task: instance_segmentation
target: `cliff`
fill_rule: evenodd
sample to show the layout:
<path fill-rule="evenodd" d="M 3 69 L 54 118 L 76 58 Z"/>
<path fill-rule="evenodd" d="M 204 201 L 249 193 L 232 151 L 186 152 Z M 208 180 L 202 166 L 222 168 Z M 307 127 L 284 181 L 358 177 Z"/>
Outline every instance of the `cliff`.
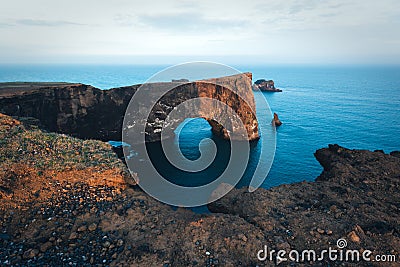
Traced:
<path fill-rule="evenodd" d="M 275 262 L 269 261 L 262 262 L 257 259 L 257 252 L 267 245 L 269 249 L 323 250 L 331 247 L 336 250 L 336 241 L 340 238 L 346 238 L 349 249 L 374 251 L 372 256 L 379 254 L 396 254 L 400 245 L 399 227 L 400 215 L 400 163 L 399 152 L 385 154 L 379 151 L 353 150 L 334 145 L 319 150 L 314 154 L 324 169 L 316 182 L 302 182 L 249 192 L 245 189 L 233 189 L 228 195 L 209 205 L 210 214 L 197 214 L 185 209 L 174 209 L 155 200 L 135 186 L 127 186 L 132 181 L 125 178 L 126 168 L 107 144 L 93 140 L 82 140 L 58 134 L 43 132 L 33 126 L 26 127 L 24 123 L 0 114 L 0 224 L 2 228 L 0 235 L 0 261 L 2 265 L 57 266 L 67 265 L 86 266 L 100 265 L 115 266 L 258 266 L 276 266 Z M 339 261 L 332 262 L 327 258 L 320 262 L 305 262 L 298 266 L 381 266 L 377 261 L 352 263 Z M 279 266 L 291 266 L 288 261 Z M 398 266 L 392 262 L 384 266 Z"/>
<path fill-rule="evenodd" d="M 123 119 L 130 100 L 140 86 L 136 85 L 106 90 L 100 90 L 89 85 L 64 83 L 0 83 L 0 112 L 9 115 L 19 117 L 30 117 L 37 118 L 46 130 L 54 132 L 63 133 L 76 137 L 87 139 L 97 139 L 105 141 L 112 140 L 121 140 Z M 251 89 L 251 74 L 241 74 L 232 76 L 202 81 L 186 82 L 174 82 L 175 89 L 171 91 L 156 103 L 152 103 L 154 107 L 147 121 L 146 132 L 146 141 L 158 141 L 161 137 L 159 130 L 169 113 L 179 104 L 189 99 L 201 96 L 219 100 L 232 108 L 240 117 L 246 128 L 249 140 L 255 140 L 259 138 L 254 99 Z M 207 104 L 200 105 L 200 113 L 211 125 L 214 132 L 225 138 L 229 137 L 228 132 L 213 119 L 216 113 L 223 114 L 222 110 L 216 110 Z M 152 93 L 162 84 L 149 84 L 154 90 L 148 90 L 150 100 Z M 171 83 L 164 83 L 170 87 Z M 237 96 L 244 96 L 244 100 Z"/>
<path fill-rule="evenodd" d="M 30 117 L 37 118 L 46 130 L 54 132 L 69 134 L 75 137 L 90 139 L 97 139 L 106 141 L 111 140 L 121 140 L 121 135 L 122 123 L 126 108 L 132 96 L 140 85 L 106 90 L 101 90 L 88 85 L 81 84 L 59 83 L 2 83 L 0 86 L 0 112 L 9 115 L 19 117 Z"/>

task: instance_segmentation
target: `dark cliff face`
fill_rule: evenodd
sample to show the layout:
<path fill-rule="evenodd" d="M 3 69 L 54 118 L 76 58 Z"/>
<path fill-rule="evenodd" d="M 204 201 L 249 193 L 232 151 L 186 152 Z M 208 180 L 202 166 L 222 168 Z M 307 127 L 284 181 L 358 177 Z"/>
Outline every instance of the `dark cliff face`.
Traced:
<path fill-rule="evenodd" d="M 9 86 L 6 91 L 0 86 L 0 109 L 2 113 L 9 115 L 21 117 L 33 117 L 39 119 L 46 130 L 62 133 L 69 134 L 76 137 L 88 139 L 113 140 L 119 140 L 121 137 L 121 128 L 123 116 L 127 105 L 138 86 L 110 89 L 112 90 L 101 90 L 88 85 L 80 84 L 58 84 L 54 86 L 41 85 L 20 87 L 14 88 Z"/>
<path fill-rule="evenodd" d="M 89 85 L 61 83 L 6 83 L 0 85 L 0 112 L 8 115 L 20 117 L 32 117 L 37 118 L 46 130 L 62 133 L 85 139 L 97 139 L 105 141 L 112 140 L 121 140 L 123 120 L 128 104 L 140 85 L 117 88 L 106 90 L 100 90 Z M 179 104 L 189 99 L 200 97 L 207 97 L 218 100 L 230 107 L 239 114 L 248 134 L 248 140 L 255 140 L 259 138 L 258 131 L 258 125 L 255 113 L 254 97 L 251 88 L 251 74 L 242 74 L 233 76 L 203 81 L 176 83 L 177 88 L 169 92 L 155 104 L 146 124 L 147 141 L 159 141 L 161 137 L 159 129 L 163 127 L 163 123 L 171 111 Z M 213 120 L 215 111 L 210 106 L 202 105 L 201 110 L 202 117 L 209 121 L 214 132 L 225 138 L 229 138 L 228 133 Z M 156 84 L 148 86 L 157 89 Z M 216 82 L 219 86 L 214 85 L 209 82 Z M 149 90 L 149 98 L 153 92 Z M 238 95 L 245 96 L 242 100 Z"/>

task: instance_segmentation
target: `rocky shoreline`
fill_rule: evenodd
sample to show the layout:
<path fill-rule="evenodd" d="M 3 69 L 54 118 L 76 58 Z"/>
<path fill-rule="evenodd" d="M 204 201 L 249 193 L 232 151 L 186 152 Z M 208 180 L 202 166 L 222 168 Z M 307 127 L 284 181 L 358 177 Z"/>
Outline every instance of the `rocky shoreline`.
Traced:
<path fill-rule="evenodd" d="M 373 255 L 382 254 L 394 254 L 398 257 L 400 242 L 400 162 L 399 153 L 384 154 L 380 151 L 351 150 L 335 145 L 318 150 L 314 155 L 325 169 L 315 182 L 304 182 L 257 190 L 251 194 L 245 189 L 234 189 L 225 197 L 209 205 L 210 214 L 198 214 L 186 209 L 174 209 L 151 198 L 139 189 L 127 172 L 125 165 L 117 158 L 109 145 L 99 141 L 78 139 L 59 134 L 44 132 L 32 124 L 25 124 L 8 116 L 0 115 L 0 227 L 0 265 L 5 266 L 93 266 L 274 266 L 273 262 L 262 262 L 257 259 L 257 252 L 265 246 L 275 249 L 323 249 L 335 245 L 338 238 L 346 238 L 349 248 L 373 251 Z M 398 266 L 398 263 L 359 262 L 355 263 L 322 261 L 295 264 L 295 266 L 382 266 Z M 288 262 L 279 266 L 289 266 Z"/>

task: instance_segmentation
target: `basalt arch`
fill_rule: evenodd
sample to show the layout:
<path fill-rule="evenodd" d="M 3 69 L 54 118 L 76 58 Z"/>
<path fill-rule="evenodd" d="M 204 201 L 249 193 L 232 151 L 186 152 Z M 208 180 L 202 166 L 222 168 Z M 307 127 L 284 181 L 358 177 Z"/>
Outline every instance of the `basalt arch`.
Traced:
<path fill-rule="evenodd" d="M 213 133 L 225 139 L 250 140 L 257 140 L 259 137 L 258 124 L 255 112 L 255 104 L 254 97 L 251 87 L 251 73 L 242 74 L 212 79 L 189 82 L 175 83 L 154 83 L 144 84 L 132 101 L 128 108 L 124 127 L 126 134 L 133 143 L 136 140 L 140 140 L 140 128 L 135 128 L 136 125 L 146 125 L 145 130 L 145 137 L 147 142 L 159 141 L 163 138 L 172 137 L 174 131 L 184 118 L 197 117 L 205 119 L 210 124 Z M 176 112 L 179 108 L 178 117 L 182 120 L 170 119 L 170 113 Z M 228 123 L 227 127 L 222 126 L 224 123 Z M 148 106 L 152 106 L 152 110 L 148 110 Z M 140 113 L 147 109 L 146 114 Z M 234 120 L 233 117 L 239 117 L 239 119 Z M 132 128 L 131 132 L 127 128 Z"/>

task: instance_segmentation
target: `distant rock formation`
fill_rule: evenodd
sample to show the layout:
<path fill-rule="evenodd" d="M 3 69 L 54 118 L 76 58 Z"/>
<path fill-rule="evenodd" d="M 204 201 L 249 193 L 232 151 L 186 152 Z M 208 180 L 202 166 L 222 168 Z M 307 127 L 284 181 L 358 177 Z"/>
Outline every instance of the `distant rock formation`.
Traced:
<path fill-rule="evenodd" d="M 187 79 L 172 79 L 171 82 L 189 82 L 189 80 Z"/>
<path fill-rule="evenodd" d="M 101 90 L 89 85 L 66 83 L 0 83 L 0 112 L 8 115 L 20 117 L 32 117 L 38 119 L 45 129 L 50 131 L 67 134 L 84 139 L 97 139 L 105 141 L 112 140 L 121 140 L 123 120 L 126 109 L 132 97 L 141 85 L 136 85 L 105 90 Z M 147 121 L 146 130 L 146 141 L 159 141 L 161 137 L 160 128 L 170 112 L 179 104 L 189 99 L 200 97 L 206 97 L 219 100 L 232 108 L 240 117 L 247 130 L 247 140 L 255 140 L 259 138 L 257 119 L 255 113 L 255 105 L 254 96 L 251 87 L 251 72 L 232 76 L 180 84 L 156 103 Z M 213 120 L 213 109 L 205 104 L 200 107 L 202 115 L 210 124 L 214 133 L 226 138 L 230 137 L 226 130 Z M 243 100 L 238 95 L 243 96 Z"/>
<path fill-rule="evenodd" d="M 282 123 L 279 118 L 276 112 L 275 114 L 274 112 L 273 117 L 274 115 L 272 122 L 273 125 L 277 127 L 281 126 L 282 124 Z"/>
<path fill-rule="evenodd" d="M 271 92 L 282 92 L 282 90 L 277 88 L 275 88 L 274 81 L 272 80 L 258 79 L 253 85 L 253 90 L 257 90 L 257 89 L 262 91 Z"/>

